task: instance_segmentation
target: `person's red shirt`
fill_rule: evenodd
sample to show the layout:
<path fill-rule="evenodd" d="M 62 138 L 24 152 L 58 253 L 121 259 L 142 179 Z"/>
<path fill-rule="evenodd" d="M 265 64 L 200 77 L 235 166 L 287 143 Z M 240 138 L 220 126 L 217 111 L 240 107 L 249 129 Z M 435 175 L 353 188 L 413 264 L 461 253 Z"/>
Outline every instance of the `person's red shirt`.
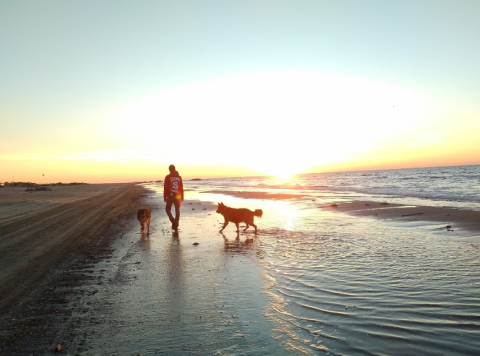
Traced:
<path fill-rule="evenodd" d="M 165 177 L 164 186 L 164 201 L 171 193 L 175 194 L 177 199 L 181 200 L 183 202 L 184 199 L 183 182 L 181 177 L 177 171 L 174 171 Z"/>

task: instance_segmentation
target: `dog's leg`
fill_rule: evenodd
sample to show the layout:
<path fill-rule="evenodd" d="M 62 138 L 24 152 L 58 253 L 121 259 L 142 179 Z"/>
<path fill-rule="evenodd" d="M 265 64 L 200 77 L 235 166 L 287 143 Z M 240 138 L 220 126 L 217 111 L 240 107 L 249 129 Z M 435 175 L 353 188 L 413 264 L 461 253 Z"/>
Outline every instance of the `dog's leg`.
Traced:
<path fill-rule="evenodd" d="M 252 223 L 251 225 L 255 228 L 255 233 L 257 233 L 257 226 L 256 225 Z"/>
<path fill-rule="evenodd" d="M 227 225 L 228 225 L 229 221 L 225 220 L 224 224 L 221 230 L 219 231 L 222 232 L 224 230 Z"/>
<path fill-rule="evenodd" d="M 246 224 L 246 228 L 242 231 L 244 232 L 249 228 L 249 224 Z"/>
<path fill-rule="evenodd" d="M 149 217 L 147 224 L 147 235 L 149 235 L 150 225 L 151 220 Z"/>
<path fill-rule="evenodd" d="M 239 232 L 239 223 L 235 223 L 237 229 L 236 232 Z"/>

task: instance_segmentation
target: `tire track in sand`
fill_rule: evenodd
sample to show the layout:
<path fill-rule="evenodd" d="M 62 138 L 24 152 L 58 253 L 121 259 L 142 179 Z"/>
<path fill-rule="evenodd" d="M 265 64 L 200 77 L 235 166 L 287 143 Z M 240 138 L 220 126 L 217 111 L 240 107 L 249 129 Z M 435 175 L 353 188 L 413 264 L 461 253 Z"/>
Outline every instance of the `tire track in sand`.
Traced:
<path fill-rule="evenodd" d="M 45 281 L 48 276 L 53 274 L 66 264 L 70 263 L 74 260 L 76 251 L 103 237 L 104 233 L 113 222 L 125 218 L 125 212 L 132 213 L 132 207 L 145 190 L 143 187 L 132 184 L 119 184 L 106 192 L 74 202 L 62 204 L 58 207 L 17 222 L 13 225 L 0 226 L 0 257 L 0 284 L 3 290 L 0 302 L 0 319 Z"/>

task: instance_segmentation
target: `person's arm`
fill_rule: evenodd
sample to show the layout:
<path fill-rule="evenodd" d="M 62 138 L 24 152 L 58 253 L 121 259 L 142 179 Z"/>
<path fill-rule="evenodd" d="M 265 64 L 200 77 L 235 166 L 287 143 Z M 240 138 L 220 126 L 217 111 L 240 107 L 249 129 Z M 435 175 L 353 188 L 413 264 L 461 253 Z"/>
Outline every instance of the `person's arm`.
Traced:
<path fill-rule="evenodd" d="M 164 197 L 164 201 L 165 203 L 167 199 L 167 195 L 170 193 L 168 192 L 170 185 L 170 181 L 168 176 L 166 176 L 164 182 L 164 194 L 163 192 Z"/>
<path fill-rule="evenodd" d="M 181 198 L 181 202 L 185 201 L 184 200 L 184 193 L 183 184 L 183 180 L 180 176 L 180 182 Z"/>

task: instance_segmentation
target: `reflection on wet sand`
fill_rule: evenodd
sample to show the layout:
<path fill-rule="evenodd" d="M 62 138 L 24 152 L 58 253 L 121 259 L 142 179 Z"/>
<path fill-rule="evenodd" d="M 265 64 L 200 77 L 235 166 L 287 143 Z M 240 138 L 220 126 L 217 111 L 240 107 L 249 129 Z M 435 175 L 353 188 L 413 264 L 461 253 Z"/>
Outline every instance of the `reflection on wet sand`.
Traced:
<path fill-rule="evenodd" d="M 236 234 L 236 238 L 233 240 L 229 240 L 226 235 L 222 232 L 221 233 L 222 237 L 223 235 L 224 241 L 224 250 L 227 252 L 233 252 L 246 253 L 246 251 L 252 249 L 255 245 L 254 234 L 249 235 L 251 234 L 246 235 L 246 239 L 241 241 L 240 238 L 240 234 L 238 231 Z"/>
<path fill-rule="evenodd" d="M 146 236 L 145 237 L 143 233 L 140 241 L 144 248 L 144 251 L 150 252 L 151 250 L 151 248 L 150 239 L 148 235 Z"/>
<path fill-rule="evenodd" d="M 167 286 L 169 303 L 174 311 L 181 309 L 183 303 L 182 301 L 184 281 L 183 258 L 182 246 L 180 243 L 180 237 L 178 232 L 172 232 L 172 239 L 168 244 L 166 257 L 167 269 Z"/>

